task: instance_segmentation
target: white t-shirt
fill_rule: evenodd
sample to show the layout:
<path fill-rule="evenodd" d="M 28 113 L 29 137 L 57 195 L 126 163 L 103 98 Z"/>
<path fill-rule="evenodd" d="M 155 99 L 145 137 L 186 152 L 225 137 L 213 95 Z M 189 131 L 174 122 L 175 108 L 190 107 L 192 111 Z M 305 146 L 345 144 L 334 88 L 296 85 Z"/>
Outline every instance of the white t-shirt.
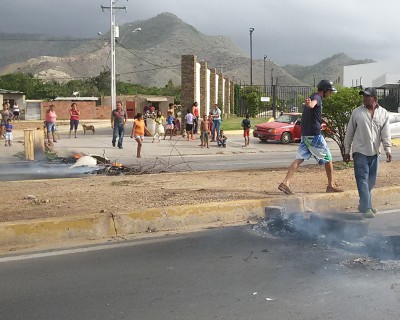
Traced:
<path fill-rule="evenodd" d="M 215 107 L 212 111 L 213 116 L 214 115 L 218 115 L 218 117 L 214 117 L 213 120 L 221 120 L 221 110 L 219 108 L 215 109 Z"/>
<path fill-rule="evenodd" d="M 192 113 L 188 113 L 187 115 L 186 113 L 185 119 L 187 124 L 193 124 L 193 117 L 194 117 Z"/>

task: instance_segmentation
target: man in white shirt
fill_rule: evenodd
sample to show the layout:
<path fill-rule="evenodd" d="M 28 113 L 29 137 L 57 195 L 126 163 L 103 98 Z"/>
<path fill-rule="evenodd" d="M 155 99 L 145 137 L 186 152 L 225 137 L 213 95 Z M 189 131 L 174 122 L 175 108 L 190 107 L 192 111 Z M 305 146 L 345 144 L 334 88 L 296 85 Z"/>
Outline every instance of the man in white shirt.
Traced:
<path fill-rule="evenodd" d="M 212 112 L 213 123 L 212 126 L 212 138 L 211 142 L 215 142 L 216 138 L 220 135 L 221 119 L 221 111 L 218 106 L 218 104 L 215 104 L 213 109 Z"/>
<path fill-rule="evenodd" d="M 358 210 L 362 213 L 365 218 L 373 218 L 377 211 L 372 207 L 371 200 L 371 192 L 376 182 L 378 166 L 378 157 L 380 153 L 380 146 L 382 142 L 386 154 L 387 162 L 392 161 L 391 148 L 391 140 L 389 124 L 389 116 L 387 110 L 381 107 L 377 102 L 377 92 L 375 88 L 370 87 L 360 91 L 360 95 L 363 95 L 363 105 L 353 110 L 350 120 L 348 124 L 344 143 L 345 147 L 345 151 L 344 162 L 350 162 L 350 150 L 352 146 L 354 165 L 354 170 L 359 196 L 359 203 Z"/>

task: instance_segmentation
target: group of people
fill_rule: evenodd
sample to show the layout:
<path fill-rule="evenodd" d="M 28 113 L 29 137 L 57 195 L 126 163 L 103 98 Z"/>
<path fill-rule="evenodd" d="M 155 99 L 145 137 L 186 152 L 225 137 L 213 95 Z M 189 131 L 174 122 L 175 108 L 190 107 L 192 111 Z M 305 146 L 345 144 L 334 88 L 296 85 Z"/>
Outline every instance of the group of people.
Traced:
<path fill-rule="evenodd" d="M 352 112 L 347 128 L 344 142 L 345 148 L 344 161 L 349 162 L 351 158 L 351 150 L 354 163 L 354 171 L 359 197 L 358 211 L 366 218 L 373 218 L 378 211 L 372 205 L 371 192 L 376 183 L 380 145 L 383 145 L 387 162 L 391 162 L 392 158 L 391 151 L 391 141 L 388 112 L 378 104 L 377 92 L 375 88 L 369 87 L 359 92 L 363 97 L 363 104 Z M 333 171 L 332 156 L 325 140 L 321 134 L 322 118 L 322 99 L 329 97 L 336 90 L 331 81 L 322 79 L 317 86 L 318 90 L 307 99 L 303 110 L 301 123 L 302 135 L 296 158 L 291 164 L 285 177 L 278 187 L 279 190 L 287 194 L 293 194 L 290 185 L 290 181 L 300 164 L 304 161 L 314 157 L 320 165 L 324 165 L 328 181 L 326 192 L 343 192 L 343 190 L 335 185 L 333 179 Z"/>
<path fill-rule="evenodd" d="M 156 111 L 154 107 L 145 107 L 144 114 L 140 113 L 135 115 L 131 136 L 137 143 L 137 158 L 141 158 L 141 151 L 145 134 L 152 136 L 152 142 L 164 140 L 169 136 L 170 140 L 180 129 L 180 121 L 175 115 L 176 105 L 170 102 L 166 118 L 163 115 L 161 110 Z M 209 115 L 204 115 L 201 122 L 199 118 L 200 112 L 197 101 L 192 105 L 192 109 L 188 109 L 185 116 L 185 134 L 188 141 L 195 141 L 194 134 L 197 134 L 200 127 L 200 136 L 201 142 L 200 146 L 209 148 L 209 141 L 211 135 L 211 142 L 217 142 L 217 146 L 226 147 L 227 138 L 221 128 L 221 111 L 216 103 Z M 111 114 L 111 126 L 113 130 L 112 145 L 117 147 L 123 150 L 123 139 L 125 131 L 125 126 L 127 122 L 127 114 L 122 105 L 122 102 L 118 101 L 115 108 Z M 250 123 L 248 119 L 249 124 L 245 129 L 248 135 Z"/>

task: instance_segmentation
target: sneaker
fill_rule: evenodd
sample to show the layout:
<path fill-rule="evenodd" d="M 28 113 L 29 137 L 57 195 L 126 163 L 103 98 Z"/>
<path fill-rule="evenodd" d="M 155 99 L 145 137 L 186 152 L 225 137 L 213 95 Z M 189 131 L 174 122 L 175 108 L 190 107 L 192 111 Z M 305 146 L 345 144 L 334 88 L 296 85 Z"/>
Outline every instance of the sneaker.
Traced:
<path fill-rule="evenodd" d="M 374 208 L 371 208 L 371 209 L 374 214 L 377 214 L 378 212 L 378 210 Z"/>
<path fill-rule="evenodd" d="M 326 191 L 327 193 L 331 193 L 344 192 L 344 190 L 334 186 L 327 186 Z"/>
<path fill-rule="evenodd" d="M 374 218 L 375 216 L 375 214 L 372 209 L 368 209 L 367 211 L 363 213 L 363 217 L 366 218 Z"/>
<path fill-rule="evenodd" d="M 118 146 L 119 149 L 123 149 L 123 147 L 122 146 Z"/>
<path fill-rule="evenodd" d="M 112 143 L 112 146 L 115 147 L 115 143 Z"/>

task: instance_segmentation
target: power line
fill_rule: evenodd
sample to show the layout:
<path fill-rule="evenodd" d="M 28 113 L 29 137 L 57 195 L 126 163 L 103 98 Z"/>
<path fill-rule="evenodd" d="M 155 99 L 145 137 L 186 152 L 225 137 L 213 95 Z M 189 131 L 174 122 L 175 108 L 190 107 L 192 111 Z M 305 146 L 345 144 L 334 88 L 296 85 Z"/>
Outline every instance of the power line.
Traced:
<path fill-rule="evenodd" d="M 128 48 L 121 44 L 122 43 L 117 42 L 117 44 L 141 60 L 147 63 L 156 67 L 163 68 L 163 66 L 153 63 L 143 58 L 137 54 L 132 51 Z"/>
<path fill-rule="evenodd" d="M 72 42 L 91 41 L 107 41 L 103 39 L 90 38 L 72 39 L 33 39 L 15 38 L 11 38 L 3 39 L 5 38 L 0 38 L 0 41 L 20 41 L 39 42 Z"/>

